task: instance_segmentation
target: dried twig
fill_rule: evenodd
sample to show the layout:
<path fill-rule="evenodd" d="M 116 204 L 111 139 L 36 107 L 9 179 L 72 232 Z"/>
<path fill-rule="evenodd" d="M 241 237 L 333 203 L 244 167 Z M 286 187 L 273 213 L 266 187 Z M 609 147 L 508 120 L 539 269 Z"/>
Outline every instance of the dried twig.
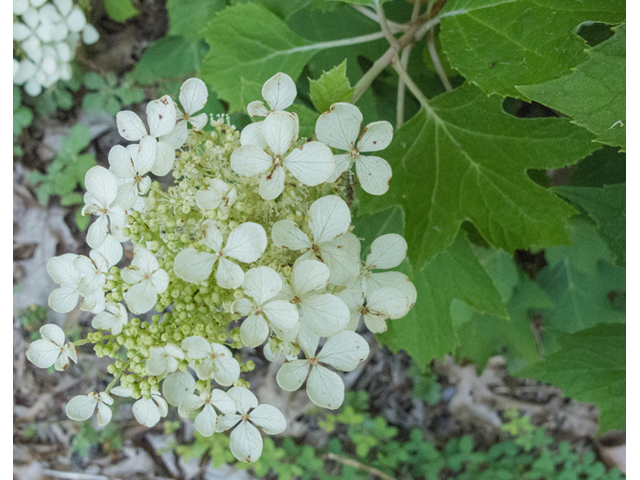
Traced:
<path fill-rule="evenodd" d="M 341 457 L 333 453 L 327 453 L 322 457 L 328 460 L 332 460 L 355 468 L 361 470 L 365 471 L 369 473 L 385 480 L 397 480 L 396 478 L 389 475 L 373 467 L 368 466 L 361 463 L 355 460 Z"/>

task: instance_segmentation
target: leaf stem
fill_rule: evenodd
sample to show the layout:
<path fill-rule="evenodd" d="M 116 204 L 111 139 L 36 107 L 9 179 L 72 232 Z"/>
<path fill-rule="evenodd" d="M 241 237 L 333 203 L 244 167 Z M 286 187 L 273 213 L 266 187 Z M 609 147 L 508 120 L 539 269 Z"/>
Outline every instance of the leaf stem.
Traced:
<path fill-rule="evenodd" d="M 435 29 L 428 30 L 427 41 L 427 47 L 431 58 L 437 73 L 447 92 L 451 92 L 453 89 L 440 60 L 435 46 Z M 430 16 L 434 3 L 432 0 L 427 7 L 427 14 Z"/>
<path fill-rule="evenodd" d="M 376 13 L 372 11 L 364 6 L 358 5 L 352 5 L 353 8 L 375 22 L 380 24 L 380 20 Z M 405 24 L 402 24 L 390 21 L 388 23 L 390 30 L 394 33 L 396 33 L 408 30 L 409 26 Z"/>
<path fill-rule="evenodd" d="M 413 80 L 401 64 L 401 63 L 396 57 L 392 64 L 393 68 L 395 69 L 399 76 L 421 105 L 428 112 L 432 114 L 433 112 L 428 100 L 422 92 L 417 86 Z"/>
<path fill-rule="evenodd" d="M 331 453 L 326 453 L 323 457 L 328 460 L 332 460 L 355 468 L 361 470 L 365 471 L 369 473 L 385 480 L 396 480 L 395 478 L 375 468 L 361 463 L 355 460 L 347 458 L 342 457 L 330 452 Z"/>
<path fill-rule="evenodd" d="M 400 50 L 398 45 L 398 41 L 393 35 L 391 31 L 382 6 L 379 0 L 376 0 L 375 4 L 376 10 L 379 20 L 379 22 L 382 32 L 389 43 L 393 47 L 398 51 Z"/>
<path fill-rule="evenodd" d="M 404 122 L 404 117 L 405 95 L 406 86 L 402 78 L 399 77 L 397 94 L 396 129 L 401 128 Z M 410 53 L 413 46 L 410 44 L 402 50 L 400 58 L 400 62 L 405 70 L 406 70 L 408 64 L 409 58 Z"/>

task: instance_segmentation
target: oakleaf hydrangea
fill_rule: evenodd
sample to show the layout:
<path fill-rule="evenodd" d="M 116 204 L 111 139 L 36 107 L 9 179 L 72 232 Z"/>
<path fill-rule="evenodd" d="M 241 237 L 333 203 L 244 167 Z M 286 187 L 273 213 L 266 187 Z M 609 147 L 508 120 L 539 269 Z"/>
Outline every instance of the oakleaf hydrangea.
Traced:
<path fill-rule="evenodd" d="M 340 373 L 354 370 L 369 354 L 369 343 L 358 331 L 384 332 L 387 320 L 396 320 L 407 314 L 416 301 L 416 290 L 405 274 L 386 270 L 398 267 L 406 256 L 407 244 L 399 234 L 384 235 L 374 241 L 363 263 L 359 238 L 354 233 L 347 192 L 348 182 L 339 177 L 353 161 L 365 191 L 381 195 L 392 173 L 381 162 L 360 154 L 383 149 L 391 140 L 392 130 L 380 121 L 369 124 L 358 140 L 362 115 L 354 105 L 336 104 L 318 119 L 317 138 L 299 138 L 299 117 L 287 111 L 297 97 L 295 83 L 281 72 L 266 82 L 262 92 L 266 104 L 256 99 L 247 109 L 252 116 L 266 117 L 241 134 L 225 116 L 211 117 L 201 112 L 207 102 L 207 88 L 200 79 L 188 79 L 181 88 L 178 103 L 166 96 L 148 103 L 146 123 L 132 111 L 117 113 L 118 131 L 131 145 L 113 147 L 109 154 L 109 169 L 98 165 L 87 172 L 84 214 L 94 218 L 87 234 L 89 256 L 66 254 L 50 259 L 47 270 L 58 285 L 49 298 L 50 307 L 64 314 L 78 308 L 96 315 L 90 323 L 95 330 L 74 343 L 67 342 L 62 328 L 46 324 L 26 354 L 37 367 L 62 370 L 77 361 L 76 347 L 91 344 L 96 355 L 113 359 L 108 368 L 114 380 L 102 390 L 71 398 L 66 407 L 69 418 L 83 422 L 96 414 L 99 426 L 112 420 L 113 396 L 133 399 L 133 415 L 140 424 L 153 428 L 176 406 L 181 417 L 193 419 L 198 433 L 208 436 L 229 432 L 231 453 L 241 461 L 254 462 L 262 455 L 262 435 L 278 435 L 287 429 L 285 415 L 272 405 L 260 404 L 243 375 L 255 368 L 254 362 L 243 360 L 240 348 L 256 348 L 279 367 L 276 378 L 265 378 L 289 392 L 304 386 L 311 402 L 323 408 L 338 409 L 344 400 L 344 384 Z M 152 176 L 171 173 L 174 182 L 165 188 Z M 348 150 L 346 160 L 331 149 Z"/>

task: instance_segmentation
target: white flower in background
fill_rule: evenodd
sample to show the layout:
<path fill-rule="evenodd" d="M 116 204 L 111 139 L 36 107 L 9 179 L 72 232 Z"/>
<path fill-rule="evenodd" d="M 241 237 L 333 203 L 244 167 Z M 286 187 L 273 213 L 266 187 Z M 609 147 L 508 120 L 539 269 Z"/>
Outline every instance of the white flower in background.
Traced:
<path fill-rule="evenodd" d="M 121 111 L 117 113 L 116 120 L 118 131 L 123 138 L 130 141 L 141 141 L 147 137 L 148 147 L 152 149 L 151 144 L 155 144 L 155 160 L 151 172 L 159 176 L 163 176 L 169 173 L 174 163 L 175 157 L 175 150 L 183 144 L 177 144 L 175 139 L 170 135 L 176 126 L 176 110 L 174 102 L 167 94 L 159 99 L 149 102 L 146 109 L 147 119 L 149 126 L 149 134 L 141 118 L 132 111 Z"/>
<path fill-rule="evenodd" d="M 151 180 L 146 174 L 150 172 L 154 164 L 156 155 L 156 142 L 150 137 L 146 137 L 140 140 L 139 145 L 134 145 L 128 146 L 134 148 L 126 148 L 120 145 L 112 147 L 109 153 L 108 158 L 110 166 L 109 171 L 116 176 L 119 184 L 116 197 L 114 202 L 125 210 L 130 210 L 135 204 L 139 196 L 147 193 L 151 184 Z"/>
<path fill-rule="evenodd" d="M 154 426 L 164 417 L 168 414 L 168 404 L 158 391 L 151 391 L 151 395 L 150 398 L 142 398 L 136 401 L 133 406 L 132 409 L 135 419 L 141 424 L 149 428 Z"/>
<path fill-rule="evenodd" d="M 102 290 L 107 280 L 108 271 L 111 266 L 106 257 L 96 250 L 91 250 L 90 257 L 82 256 L 78 256 L 74 261 L 74 268 L 83 275 L 78 287 L 80 294 L 86 297 L 91 295 L 98 290 Z"/>
<path fill-rule="evenodd" d="M 219 384 L 223 386 L 229 386 L 239 378 L 240 372 L 240 367 L 238 363 L 234 358 L 230 350 L 225 346 L 215 343 L 210 343 L 202 337 L 196 336 L 192 336 L 183 340 L 181 345 L 188 358 L 194 360 L 204 360 L 195 366 L 195 371 L 199 378 L 204 380 L 213 379 Z"/>
<path fill-rule="evenodd" d="M 163 347 L 151 347 L 149 350 L 150 353 L 146 363 L 147 370 L 147 374 L 156 376 L 174 372 L 177 370 L 179 362 L 184 359 L 184 352 L 177 346 L 173 344 L 168 344 Z"/>
<path fill-rule="evenodd" d="M 112 235 L 107 235 L 105 240 L 100 247 L 92 249 L 97 252 L 98 252 L 106 258 L 110 267 L 115 265 L 122 259 L 123 253 L 123 248 L 121 243 Z"/>
<path fill-rule="evenodd" d="M 329 409 L 336 409 L 340 407 L 344 399 L 344 383 L 339 375 L 320 364 L 323 363 L 329 365 L 338 370 L 347 372 L 355 369 L 369 354 L 369 346 L 365 339 L 356 333 L 349 331 L 344 331 L 330 337 L 317 355 L 315 355 L 319 341 L 319 337 L 302 330 L 299 336 L 299 343 L 307 359 L 294 360 L 284 363 L 277 373 L 276 379 L 279 386 L 285 391 L 294 391 L 300 388 L 308 375 L 306 390 L 310 400 L 317 405 Z"/>
<path fill-rule="evenodd" d="M 263 348 L 263 354 L 268 361 L 273 362 L 283 359 L 290 360 L 296 359 L 300 351 L 300 350 L 293 341 L 288 340 L 284 341 L 280 341 L 280 335 L 277 339 L 273 339 L 266 343 Z M 274 344 L 272 347 L 272 341 L 275 341 Z"/>
<path fill-rule="evenodd" d="M 386 121 L 379 121 L 368 124 L 358 140 L 363 119 L 361 112 L 357 107 L 349 103 L 334 103 L 328 112 L 323 113 L 318 119 L 316 125 L 316 134 L 319 141 L 333 148 L 344 150 L 348 153 L 335 156 L 336 168 L 328 181 L 332 182 L 337 180 L 350 166 L 354 161 L 356 165 L 356 173 L 362 187 L 366 192 L 375 195 L 382 195 L 388 190 L 392 172 L 391 168 L 386 160 L 376 156 L 363 156 L 361 152 L 373 152 L 385 149 L 391 142 L 393 135 L 393 129 L 390 123 Z"/>
<path fill-rule="evenodd" d="M 211 180 L 209 188 L 205 190 L 199 190 L 196 194 L 196 203 L 198 207 L 204 211 L 210 211 L 218 209 L 221 213 L 227 213 L 237 198 L 237 192 L 235 188 L 231 188 L 227 183 L 220 179 L 216 178 Z"/>
<path fill-rule="evenodd" d="M 315 186 L 325 181 L 331 174 L 335 167 L 333 155 L 327 146 L 317 141 L 308 142 L 288 153 L 291 146 L 297 140 L 298 132 L 298 118 L 289 112 L 276 111 L 271 113 L 263 123 L 262 132 L 270 153 L 259 145 L 254 144 L 242 145 L 231 154 L 231 167 L 238 174 L 250 177 L 260 176 L 259 192 L 263 199 L 270 200 L 277 198 L 283 192 L 285 180 L 285 167 L 302 185 Z"/>
<path fill-rule="evenodd" d="M 284 73 L 278 73 L 265 82 L 262 89 L 262 94 L 270 108 L 270 110 L 266 107 L 262 101 L 253 101 L 247 107 L 247 113 L 253 117 L 266 117 L 271 113 L 275 111 L 282 111 L 292 105 L 297 93 L 296 87 L 291 77 Z M 263 125 L 263 121 L 259 121 L 248 125 L 242 130 L 240 140 L 242 145 L 246 145 L 253 144 L 265 147 L 266 143 L 262 131 Z M 294 137 L 298 136 L 297 129 Z M 297 120 L 297 115 L 293 113 L 296 118 Z"/>
<path fill-rule="evenodd" d="M 313 237 L 313 241 L 301 230 L 295 222 L 288 220 L 282 220 L 275 223 L 272 229 L 272 240 L 276 246 L 293 250 L 309 250 L 300 259 L 313 259 L 318 255 L 331 271 L 330 283 L 334 285 L 345 285 L 360 273 L 360 243 L 356 236 L 348 232 L 351 221 L 351 214 L 347 205 L 340 197 L 329 195 L 316 200 L 309 209 L 309 225 Z"/>
<path fill-rule="evenodd" d="M 247 317 L 241 324 L 240 332 L 242 341 L 245 346 L 256 347 L 264 343 L 269 334 L 269 324 L 284 331 L 297 327 L 299 319 L 296 307 L 286 300 L 274 299 L 282 288 L 282 281 L 277 273 L 269 267 L 260 266 L 246 272 L 242 286 L 245 294 L 254 299 L 243 298 L 236 300 L 231 307 L 233 311 Z"/>
<path fill-rule="evenodd" d="M 120 235 L 125 221 L 125 213 L 122 207 L 114 203 L 119 189 L 116 178 L 109 170 L 99 166 L 95 166 L 88 170 L 85 176 L 85 184 L 87 191 L 84 195 L 85 205 L 82 210 L 82 215 L 91 214 L 98 216 L 97 220 L 90 225 L 87 234 L 87 243 L 94 249 L 100 247 L 106 239 L 110 230 L 113 235 Z"/>
<path fill-rule="evenodd" d="M 361 317 L 364 317 L 364 322 L 367 328 L 374 333 L 382 333 L 387 330 L 386 319 L 398 319 L 403 317 L 410 311 L 413 306 L 410 299 L 405 292 L 397 288 L 391 287 L 384 287 L 371 291 L 365 296 L 364 292 L 358 290 L 348 289 L 337 294 L 344 302 L 348 307 L 351 313 L 350 321 L 346 329 L 354 332 L 357 328 Z"/>
<path fill-rule="evenodd" d="M 110 330 L 112 334 L 119 334 L 128 322 L 128 314 L 126 309 L 122 304 L 110 302 L 106 302 L 105 308 L 106 310 L 96 315 L 92 321 L 92 327 L 97 329 Z"/>
<path fill-rule="evenodd" d="M 79 290 L 83 275 L 75 266 L 75 260 L 80 256 L 73 254 L 63 254 L 65 255 L 51 258 L 47 264 L 47 270 L 52 279 L 61 286 L 51 292 L 48 301 L 49 306 L 58 313 L 68 313 L 76 307 L 81 294 Z M 84 311 L 90 311 L 93 313 L 99 313 L 104 309 L 105 301 L 104 293 L 102 289 L 98 289 L 90 295 L 83 298 L 80 309 Z"/>
<path fill-rule="evenodd" d="M 110 421 L 112 417 L 112 412 L 109 406 L 113 404 L 113 399 L 105 392 L 92 392 L 87 395 L 82 395 L 76 396 L 69 401 L 66 406 L 66 413 L 69 418 L 76 421 L 84 421 L 89 419 L 93 414 L 97 412 L 98 425 L 103 426 L 107 425 Z"/>
<path fill-rule="evenodd" d="M 179 100 L 184 110 L 184 114 L 176 105 L 176 113 L 178 121 L 171 135 L 176 144 L 183 145 L 187 138 L 188 133 L 187 128 L 187 123 L 191 124 L 195 131 L 199 131 L 206 125 L 208 117 L 206 113 L 194 114 L 205 107 L 208 97 L 208 91 L 205 83 L 201 80 L 197 78 L 189 78 L 182 84 L 179 95 Z"/>
<path fill-rule="evenodd" d="M 215 434 L 218 418 L 214 406 L 223 414 L 232 414 L 236 412 L 236 405 L 233 399 L 225 392 L 217 388 L 210 392 L 206 391 L 196 395 L 189 395 L 179 404 L 179 414 L 184 418 L 189 418 L 192 414 L 201 409 L 195 419 L 195 426 L 197 431 L 202 435 L 207 437 Z"/>
<path fill-rule="evenodd" d="M 245 263 L 251 263 L 259 259 L 266 248 L 267 242 L 266 232 L 262 226 L 252 222 L 245 222 L 232 230 L 223 249 L 223 234 L 213 221 L 207 220 L 203 225 L 204 235 L 202 242 L 208 247 L 212 249 L 214 253 L 202 252 L 192 248 L 184 249 L 174 259 L 174 271 L 179 278 L 191 283 L 199 283 L 205 280 L 210 276 L 216 261 L 218 261 L 218 267 L 216 271 L 216 280 L 219 286 L 226 288 L 238 288 L 244 280 L 244 273 L 241 267 L 227 259 L 232 258 Z"/>
<path fill-rule="evenodd" d="M 293 267 L 291 287 L 284 282 L 280 297 L 288 300 L 298 308 L 300 315 L 300 322 L 316 335 L 326 337 L 337 333 L 345 328 L 349 321 L 349 310 L 342 300 L 334 294 L 324 293 L 329 282 L 330 274 L 329 268 L 324 264 L 315 260 L 302 260 L 296 262 Z"/>
<path fill-rule="evenodd" d="M 195 386 L 195 380 L 191 374 L 187 371 L 182 372 L 176 372 L 168 375 L 164 378 L 162 386 L 162 393 L 167 402 L 171 405 L 175 406 L 179 406 L 182 401 L 194 392 Z"/>
<path fill-rule="evenodd" d="M 42 0 L 13 0 L 14 14 L 18 19 L 13 25 L 13 39 L 17 42 L 27 58 L 21 59 L 19 72 L 14 77 L 14 84 L 23 85 L 26 93 L 32 96 L 38 96 L 42 90 L 54 84 L 58 79 L 69 80 L 71 76 L 71 62 L 75 56 L 75 52 L 80 36 L 85 44 L 93 44 L 100 38 L 96 29 L 86 21 L 83 11 L 70 0 L 54 0 L 52 4 Z"/>
<path fill-rule="evenodd" d="M 389 287 L 398 289 L 407 297 L 410 308 L 415 304 L 417 293 L 415 287 L 406 275 L 400 272 L 371 272 L 374 270 L 395 268 L 404 261 L 407 251 L 407 244 L 404 238 L 397 234 L 387 234 L 379 237 L 372 243 L 369 253 L 359 275 L 348 285 L 348 289 L 355 289 L 363 292 L 365 296 L 370 292 L 380 288 Z"/>
<path fill-rule="evenodd" d="M 154 307 L 157 301 L 157 295 L 162 293 L 168 288 L 169 278 L 167 272 L 159 267 L 156 257 L 148 250 L 142 247 L 138 247 L 135 251 L 131 266 L 121 270 L 121 276 L 124 281 L 132 285 L 124 295 L 124 299 L 130 311 L 135 314 L 139 314 L 146 313 Z"/>
<path fill-rule="evenodd" d="M 65 370 L 69 363 L 69 358 L 77 364 L 77 358 L 75 348 L 71 342 L 65 343 L 65 335 L 63 330 L 55 324 L 48 324 L 41 327 L 39 331 L 42 338 L 31 343 L 26 353 L 27 358 L 33 363 L 40 368 L 48 368 L 53 365 L 57 371 L 61 371 Z"/>
<path fill-rule="evenodd" d="M 235 458 L 243 462 L 252 463 L 258 460 L 262 453 L 263 443 L 260 433 L 256 426 L 261 427 L 265 433 L 273 435 L 283 432 L 286 428 L 286 420 L 280 411 L 273 406 L 264 404 L 259 405 L 256 396 L 247 389 L 242 387 L 233 387 L 226 393 L 235 401 L 237 413 L 224 414 L 219 416 L 216 431 L 222 432 L 233 428 L 230 437 L 230 449 Z"/>

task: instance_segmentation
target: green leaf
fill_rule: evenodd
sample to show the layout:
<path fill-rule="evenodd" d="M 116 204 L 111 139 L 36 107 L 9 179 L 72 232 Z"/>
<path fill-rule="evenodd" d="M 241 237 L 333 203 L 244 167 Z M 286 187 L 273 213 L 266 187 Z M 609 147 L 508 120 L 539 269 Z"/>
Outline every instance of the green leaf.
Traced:
<path fill-rule="evenodd" d="M 435 358 L 442 358 L 447 354 L 453 352 L 457 344 L 450 310 L 453 299 L 461 299 L 470 305 L 475 311 L 501 317 L 506 321 L 508 313 L 499 293 L 490 277 L 474 255 L 465 233 L 460 233 L 451 246 L 420 269 L 411 278 L 417 290 L 418 295 L 416 304 L 406 317 L 398 320 L 387 321 L 388 331 L 378 336 L 380 341 L 394 351 L 403 349 L 420 365 L 425 365 Z"/>
<path fill-rule="evenodd" d="M 191 0 L 187 2 L 183 0 L 167 0 L 167 8 L 169 19 L 169 28 L 168 35 L 178 35 L 184 37 L 187 42 L 195 43 L 203 38 L 202 31 L 214 17 L 215 13 L 225 8 L 226 4 L 226 0 Z"/>
<path fill-rule="evenodd" d="M 566 396 L 596 405 L 600 411 L 600 432 L 612 429 L 624 429 L 626 418 L 626 370 L 625 325 L 601 325 L 569 335 L 562 336 L 559 342 L 561 349 L 541 362 L 518 372 L 518 376 L 525 378 L 532 378 L 558 386 Z"/>
<path fill-rule="evenodd" d="M 90 219 L 89 215 L 84 216 L 81 214 L 82 208 L 78 208 L 76 211 L 75 217 L 75 221 L 77 226 L 79 230 L 85 232 L 88 227 Z"/>
<path fill-rule="evenodd" d="M 622 24 L 616 28 L 613 37 L 588 50 L 588 60 L 578 65 L 570 75 L 537 85 L 519 86 L 518 90 L 529 98 L 561 112 L 572 118 L 576 124 L 583 126 L 597 135 L 596 141 L 612 146 L 626 147 L 626 26 Z"/>
<path fill-rule="evenodd" d="M 86 148 L 89 144 L 91 140 L 91 135 L 88 127 L 80 124 L 76 124 L 71 128 L 69 139 L 71 147 L 75 152 L 79 152 Z"/>
<path fill-rule="evenodd" d="M 408 243 L 410 260 L 419 266 L 452 243 L 463 221 L 470 220 L 488 242 L 511 253 L 516 249 L 565 243 L 569 241 L 566 225 L 567 219 L 575 213 L 574 209 L 550 192 L 533 182 L 526 174 L 527 169 L 557 168 L 578 161 L 597 148 L 590 133 L 562 118 L 519 119 L 504 113 L 498 96 L 488 97 L 475 87 L 467 85 L 433 99 L 429 111 L 422 110 L 395 133 L 391 146 L 379 155 L 389 161 L 393 171 L 389 192 L 380 198 L 362 194 L 361 205 L 363 213 L 375 213 L 399 204 L 405 216 L 404 235 Z"/>
<path fill-rule="evenodd" d="M 144 99 L 144 91 L 140 88 L 134 86 L 129 82 L 125 82 L 124 84 L 117 88 L 114 92 L 115 95 L 120 98 L 123 106 L 126 106 L 143 101 Z"/>
<path fill-rule="evenodd" d="M 131 0 L 104 0 L 105 9 L 110 18 L 118 22 L 124 22 L 136 15 L 139 14 L 139 10 L 135 8 L 132 4 Z"/>
<path fill-rule="evenodd" d="M 82 104 L 83 110 L 89 112 L 93 112 L 102 111 L 105 107 L 105 100 L 104 95 L 100 92 L 96 93 L 88 93 L 84 96 L 82 100 Z"/>
<path fill-rule="evenodd" d="M 296 80 L 307 62 L 321 48 L 296 34 L 278 17 L 259 4 L 249 3 L 229 7 L 216 15 L 205 32 L 205 39 L 211 47 L 203 61 L 199 76 L 216 91 L 219 98 L 229 103 L 229 112 L 243 111 L 245 107 L 241 97 L 241 78 L 262 84 L 277 72 L 284 72 Z"/>
<path fill-rule="evenodd" d="M 311 138 L 315 133 L 315 127 L 319 114 L 311 109 L 301 104 L 294 103 L 287 110 L 297 114 L 299 119 L 299 133 L 300 137 L 304 137 Z"/>
<path fill-rule="evenodd" d="M 329 110 L 333 103 L 342 102 L 350 102 L 353 95 L 354 89 L 351 85 L 346 75 L 346 69 L 347 63 L 346 58 L 342 63 L 331 70 L 323 73 L 318 80 L 309 79 L 310 93 L 310 97 L 317 111 L 322 113 Z"/>
<path fill-rule="evenodd" d="M 83 204 L 83 195 L 79 193 L 73 192 L 66 194 L 62 196 L 60 201 L 62 206 L 69 206 L 74 205 Z"/>
<path fill-rule="evenodd" d="M 619 323 L 625 321 L 625 314 L 612 303 L 610 296 L 614 297 L 626 289 L 625 270 L 609 263 L 611 255 L 602 239 L 595 232 L 592 226 L 584 221 L 577 220 L 571 223 L 573 246 L 548 247 L 544 253 L 549 265 L 538 274 L 537 281 L 555 305 L 553 310 L 545 314 L 545 329 L 571 333 L 603 323 Z M 550 337 L 548 345 L 552 347 L 554 339 Z"/>
<path fill-rule="evenodd" d="M 102 77 L 98 73 L 94 72 L 87 72 L 84 77 L 84 84 L 88 89 L 97 90 L 101 90 L 105 87 L 105 83 Z"/>
<path fill-rule="evenodd" d="M 107 100 L 107 101 L 104 108 L 107 113 L 113 116 L 114 116 L 122 109 L 122 105 L 120 101 L 114 96 L 110 96 Z"/>
<path fill-rule="evenodd" d="M 609 147 L 604 148 L 593 153 L 593 154 L 579 162 L 571 174 L 570 184 L 573 186 L 596 187 L 602 187 L 606 185 L 625 183 L 626 179 L 626 156 L 624 152 L 619 152 L 617 148 Z"/>
<path fill-rule="evenodd" d="M 584 210 L 598 226 L 597 231 L 606 242 L 616 258 L 616 263 L 624 267 L 626 263 L 626 183 L 598 188 L 565 186 L 553 188 L 556 192 Z"/>
<path fill-rule="evenodd" d="M 23 129 L 29 126 L 33 119 L 33 113 L 28 108 L 23 106 L 13 113 L 13 135 L 17 136 L 21 134 Z"/>
<path fill-rule="evenodd" d="M 327 0 L 325 1 L 336 2 L 340 2 L 348 4 L 368 6 L 374 8 L 376 7 L 376 4 L 383 4 L 391 0 Z"/>
<path fill-rule="evenodd" d="M 571 69 L 586 59 L 585 41 L 574 32 L 582 22 L 595 21 L 617 24 L 625 20 L 625 0 L 614 0 L 607 2 L 596 0 L 455 0 L 447 2 L 441 13 L 441 42 L 452 66 L 471 82 L 477 85 L 488 94 L 495 93 L 508 96 L 521 97 L 515 86 L 541 83 L 569 73 Z"/>
<path fill-rule="evenodd" d="M 145 51 L 132 73 L 131 79 L 142 84 L 153 84 L 163 80 L 185 79 L 199 68 L 206 51 L 206 46 L 201 43 L 190 43 L 178 36 L 166 36 L 156 42 Z"/>

